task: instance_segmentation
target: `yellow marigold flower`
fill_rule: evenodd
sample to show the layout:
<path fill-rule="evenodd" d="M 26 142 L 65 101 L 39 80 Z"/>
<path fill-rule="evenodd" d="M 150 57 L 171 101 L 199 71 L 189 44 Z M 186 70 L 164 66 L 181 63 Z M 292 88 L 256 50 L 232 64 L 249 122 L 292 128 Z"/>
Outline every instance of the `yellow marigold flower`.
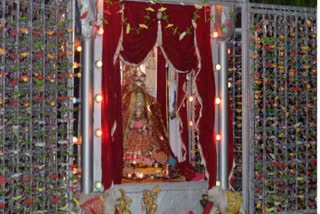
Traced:
<path fill-rule="evenodd" d="M 54 59 L 55 58 L 53 54 L 48 53 L 47 56 L 49 59 Z"/>
<path fill-rule="evenodd" d="M 67 50 L 67 55 L 72 55 L 73 53 L 73 51 L 69 50 Z"/>
<path fill-rule="evenodd" d="M 22 27 L 21 29 L 20 27 L 20 32 L 26 34 L 28 33 L 28 28 Z"/>
<path fill-rule="evenodd" d="M 19 54 L 23 57 L 26 57 L 30 54 L 27 52 L 23 52 Z"/>
<path fill-rule="evenodd" d="M 53 30 L 48 30 L 47 33 L 47 35 L 51 36 L 54 35 L 55 31 Z"/>
<path fill-rule="evenodd" d="M 303 46 L 300 48 L 304 51 L 310 51 L 310 47 L 306 45 L 307 46 Z"/>
<path fill-rule="evenodd" d="M 6 54 L 5 53 L 5 49 L 1 48 L 0 49 L 0 55 Z"/>

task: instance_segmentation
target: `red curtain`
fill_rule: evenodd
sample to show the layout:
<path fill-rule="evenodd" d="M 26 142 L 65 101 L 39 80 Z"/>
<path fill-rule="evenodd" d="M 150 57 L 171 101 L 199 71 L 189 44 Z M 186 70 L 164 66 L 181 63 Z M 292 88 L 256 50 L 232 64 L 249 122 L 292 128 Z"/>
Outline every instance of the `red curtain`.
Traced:
<path fill-rule="evenodd" d="M 105 188 L 109 188 L 112 183 L 121 183 L 122 167 L 122 154 L 123 146 L 122 148 L 123 140 L 122 131 L 121 100 L 119 62 L 113 63 L 113 56 L 116 51 L 118 42 L 120 37 L 121 27 L 121 15 L 117 12 L 121 9 L 119 4 L 108 5 L 110 4 L 104 4 L 105 6 L 104 10 L 107 11 L 109 15 L 106 14 L 106 18 L 108 23 L 104 25 L 103 51 L 102 84 L 102 94 L 103 96 L 101 118 L 102 128 L 102 144 L 101 148 L 102 158 L 101 162 L 102 166 L 102 181 Z M 111 136 L 111 130 L 116 121 L 117 127 L 113 136 Z"/>
<path fill-rule="evenodd" d="M 183 71 L 190 71 L 193 69 L 197 69 L 194 39 L 192 23 L 193 13 L 196 11 L 194 6 L 168 5 L 164 5 L 167 8 L 166 13 L 168 16 L 170 21 L 161 21 L 162 39 L 162 43 L 164 51 L 170 61 L 175 69 Z M 190 33 L 185 36 L 180 40 L 178 33 L 179 32 L 180 34 L 188 30 L 189 27 Z M 173 27 L 167 28 L 168 24 L 173 24 L 175 25 Z M 177 33 L 174 34 L 175 29 L 177 29 Z"/>
<path fill-rule="evenodd" d="M 129 63 L 138 64 L 142 63 L 156 43 L 158 26 L 157 11 L 162 7 L 166 8 L 161 17 L 167 16 L 170 21 L 164 20 L 161 21 L 161 32 L 162 30 L 161 38 L 164 52 L 174 67 L 175 68 L 182 71 L 190 71 L 196 68 L 195 64 L 196 60 L 194 39 L 192 25 L 191 21 L 195 10 L 195 6 L 187 6 L 160 4 L 156 4 L 137 2 L 125 2 L 124 16 L 127 20 L 123 26 L 123 36 L 122 49 L 120 52 L 120 56 Z M 189 34 L 185 36 L 180 41 L 179 34 L 180 34 L 187 30 L 189 27 Z M 142 23 L 148 28 L 138 28 Z M 174 24 L 174 26 L 167 28 L 168 24 Z M 127 33 L 128 25 L 130 26 L 130 31 Z M 146 10 L 148 7 L 155 11 Z M 176 33 L 175 33 L 176 26 L 177 28 Z"/>
<path fill-rule="evenodd" d="M 126 2 L 124 5 L 124 17 L 127 19 L 128 23 L 125 22 L 123 26 L 123 40 L 122 45 L 123 49 L 120 53 L 121 57 L 126 61 L 130 63 L 136 64 L 140 64 L 147 56 L 155 45 L 157 37 L 157 12 L 149 12 L 145 9 L 149 6 L 145 3 L 131 2 Z M 139 24 L 145 24 L 149 29 L 139 28 Z M 131 31 L 127 32 L 128 26 L 130 26 L 130 30 Z M 149 19 L 145 19 L 145 16 L 149 16 Z M 151 7 L 156 5 L 150 4 Z"/>
<path fill-rule="evenodd" d="M 192 25 L 191 21 L 195 11 L 195 6 L 188 6 L 144 3 L 138 2 L 125 2 L 124 16 L 128 19 L 124 22 L 122 32 L 122 45 L 120 53 L 120 57 L 127 62 L 134 64 L 139 64 L 146 58 L 156 43 L 158 23 L 157 17 L 157 12 L 160 7 L 165 7 L 166 9 L 163 13 L 168 19 L 164 18 L 161 22 L 163 53 L 176 69 L 183 71 L 198 71 L 198 65 Z M 123 140 L 121 110 L 121 87 L 120 80 L 119 61 L 113 62 L 121 32 L 121 24 L 120 5 L 115 4 L 105 4 L 106 16 L 108 23 L 104 25 L 105 32 L 103 42 L 103 62 L 102 89 L 104 100 L 102 104 L 102 126 L 103 130 L 102 143 L 102 174 L 104 187 L 107 188 L 113 183 L 120 183 L 122 174 L 122 160 Z M 197 81 L 199 93 L 203 101 L 203 113 L 200 123 L 200 142 L 206 162 L 207 169 L 210 175 L 209 187 L 215 184 L 216 174 L 216 157 L 215 144 L 211 137 L 213 132 L 214 118 L 214 112 L 213 99 L 215 91 L 212 69 L 211 49 L 210 40 L 210 25 L 204 9 L 199 11 L 201 18 L 197 20 L 197 42 L 199 46 L 202 66 Z M 183 139 L 187 149 L 188 147 L 186 109 L 182 107 L 179 114 L 184 124 Z M 185 74 L 179 74 L 179 78 L 178 101 L 182 102 L 184 94 L 182 86 L 185 80 Z M 165 63 L 162 60 L 158 66 L 158 80 L 165 79 L 163 75 Z M 165 84 L 162 83 L 158 85 L 158 92 L 159 99 L 163 100 L 166 92 L 164 88 Z M 111 136 L 111 129 L 116 121 L 117 127 L 113 136 Z M 147 28 L 138 28 L 139 24 L 144 24 Z M 149 7 L 153 8 L 154 12 L 145 9 Z M 181 34 L 184 32 L 189 32 L 182 38 Z M 174 24 L 174 26 L 168 28 L 168 24 Z M 158 59 L 163 60 L 161 53 Z M 129 27 L 130 23 L 130 32 L 126 33 Z"/>
<path fill-rule="evenodd" d="M 209 20 L 210 14 L 210 9 L 204 8 L 199 12 L 200 18 L 198 22 L 197 33 L 197 40 L 200 52 L 201 60 L 201 69 L 199 75 L 197 79 L 198 92 L 202 100 L 203 106 L 202 112 L 202 116 L 199 123 L 199 141 L 201 145 L 204 157 L 206 161 L 206 168 L 208 172 L 209 176 L 209 188 L 215 186 L 217 173 L 216 166 L 217 161 L 216 158 L 216 149 L 215 138 L 213 138 L 214 128 L 214 110 L 215 84 L 214 80 L 212 59 L 210 37 L 210 24 Z"/>

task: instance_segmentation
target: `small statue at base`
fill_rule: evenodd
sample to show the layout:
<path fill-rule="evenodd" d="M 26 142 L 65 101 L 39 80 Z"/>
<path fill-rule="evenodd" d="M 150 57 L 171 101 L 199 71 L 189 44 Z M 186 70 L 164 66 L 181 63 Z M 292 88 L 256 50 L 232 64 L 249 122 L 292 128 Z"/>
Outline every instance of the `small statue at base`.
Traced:
<path fill-rule="evenodd" d="M 218 211 L 223 214 L 234 214 L 238 213 L 241 214 L 245 214 L 244 207 L 243 209 L 242 196 L 237 192 L 233 192 L 230 190 L 224 190 L 220 187 L 219 186 L 215 186 L 208 191 L 208 200 L 212 202 L 213 202 L 213 206 L 209 214 L 216 214 Z"/>
<path fill-rule="evenodd" d="M 156 211 L 158 206 L 157 206 L 156 202 L 158 195 L 159 191 L 160 193 L 160 188 L 159 186 L 155 186 L 152 191 L 147 189 L 145 190 L 144 191 L 142 201 L 142 210 L 145 210 L 146 212 L 146 214 L 155 214 Z"/>
<path fill-rule="evenodd" d="M 128 197 L 123 189 L 119 189 L 119 190 L 121 194 L 120 202 L 116 207 L 119 214 L 131 214 L 131 212 L 129 208 L 131 205 L 132 201 L 130 197 Z"/>

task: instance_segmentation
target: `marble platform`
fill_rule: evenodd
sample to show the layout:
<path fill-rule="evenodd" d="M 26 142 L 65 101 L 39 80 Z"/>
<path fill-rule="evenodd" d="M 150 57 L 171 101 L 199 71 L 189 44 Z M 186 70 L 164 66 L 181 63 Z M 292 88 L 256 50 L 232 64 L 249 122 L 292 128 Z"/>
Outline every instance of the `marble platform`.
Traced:
<path fill-rule="evenodd" d="M 157 209 L 156 214 L 187 214 L 191 211 L 195 214 L 201 214 L 203 209 L 200 203 L 201 195 L 207 193 L 208 184 L 207 181 L 195 181 L 191 182 L 167 182 L 155 183 L 133 184 L 128 184 L 114 185 L 114 189 L 124 189 L 127 195 L 132 199 L 132 203 L 130 209 L 133 214 L 143 214 L 142 207 L 142 201 L 143 191 L 147 189 L 152 190 L 155 186 L 159 186 L 161 190 L 158 195 L 157 202 Z"/>

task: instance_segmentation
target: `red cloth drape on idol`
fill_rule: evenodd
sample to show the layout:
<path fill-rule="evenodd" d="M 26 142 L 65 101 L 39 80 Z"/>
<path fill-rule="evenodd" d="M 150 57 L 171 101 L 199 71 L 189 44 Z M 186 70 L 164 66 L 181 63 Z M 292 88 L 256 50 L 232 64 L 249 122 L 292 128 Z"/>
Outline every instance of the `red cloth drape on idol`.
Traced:
<path fill-rule="evenodd" d="M 167 4 L 156 4 L 137 2 L 125 2 L 120 4 L 116 3 L 105 3 L 104 9 L 107 22 L 104 26 L 102 90 L 103 94 L 102 111 L 102 176 L 104 187 L 109 188 L 112 182 L 116 184 L 121 183 L 123 162 L 123 136 L 121 107 L 120 59 L 136 66 L 144 61 L 158 42 L 159 47 L 157 70 L 157 100 L 161 103 L 165 103 L 166 97 L 166 61 L 179 71 L 178 96 L 178 107 L 182 102 L 186 102 L 184 87 L 187 72 L 193 72 L 197 77 L 197 89 L 200 103 L 197 108 L 199 117 L 199 139 L 209 178 L 209 189 L 216 184 L 216 145 L 213 136 L 214 114 L 214 98 L 215 92 L 211 51 L 209 13 L 208 8 L 203 8 L 197 11 L 200 17 L 196 21 L 196 29 L 194 29 L 195 23 L 191 23 L 197 9 L 193 6 L 187 6 Z M 182 105 L 178 113 L 182 122 L 181 139 L 188 149 L 187 115 L 186 105 Z M 180 39 L 178 34 L 174 34 L 173 29 L 166 26 L 171 23 L 178 27 L 179 33 L 189 28 L 189 34 Z M 186 161 L 179 164 L 178 168 L 185 169 L 184 175 L 192 175 L 191 164 Z M 157 12 L 160 7 L 166 8 L 164 13 L 168 18 L 158 22 Z M 139 28 L 139 33 L 135 31 L 142 22 L 148 28 Z M 163 104 L 162 112 L 163 116 L 168 113 Z M 115 132 L 111 136 L 111 129 L 116 125 Z M 188 151 L 184 151 L 186 159 L 188 161 Z M 128 24 L 130 24 L 131 31 L 127 33 Z M 154 11 L 146 10 L 151 7 Z M 118 12 L 122 10 L 124 14 Z M 126 20 L 122 21 L 124 16 Z"/>

